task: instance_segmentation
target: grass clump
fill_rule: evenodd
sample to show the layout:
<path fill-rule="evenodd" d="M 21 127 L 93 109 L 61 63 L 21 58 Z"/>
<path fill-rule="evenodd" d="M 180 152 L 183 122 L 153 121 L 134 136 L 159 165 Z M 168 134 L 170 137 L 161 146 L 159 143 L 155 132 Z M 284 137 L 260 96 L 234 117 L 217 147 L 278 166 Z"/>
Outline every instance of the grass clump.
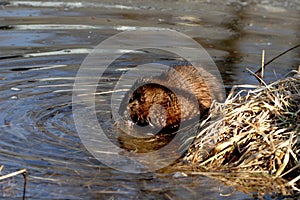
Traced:
<path fill-rule="evenodd" d="M 274 191 L 279 189 L 281 193 L 289 194 L 289 191 L 299 191 L 300 181 L 300 88 L 300 73 L 297 71 L 295 76 L 286 78 L 253 90 L 243 90 L 237 91 L 236 88 L 232 90 L 224 104 L 213 103 L 209 116 L 196 138 L 184 159 L 200 171 L 213 172 L 213 176 L 224 182 L 244 188 L 243 191 L 253 192 L 252 190 L 256 188 L 256 192 L 261 193 L 266 192 L 268 185 Z M 274 182 L 277 188 L 274 188 Z"/>

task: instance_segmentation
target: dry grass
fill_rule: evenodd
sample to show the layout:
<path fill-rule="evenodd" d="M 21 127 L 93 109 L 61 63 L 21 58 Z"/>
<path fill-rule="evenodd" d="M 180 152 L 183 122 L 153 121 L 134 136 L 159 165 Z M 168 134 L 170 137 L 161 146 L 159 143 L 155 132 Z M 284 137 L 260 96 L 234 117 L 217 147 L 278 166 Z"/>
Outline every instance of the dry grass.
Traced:
<path fill-rule="evenodd" d="M 200 171 L 211 172 L 227 172 L 220 176 L 214 176 L 223 182 L 243 187 L 244 192 L 254 192 L 247 187 L 259 189 L 258 193 L 266 191 L 266 187 L 270 186 L 268 190 L 275 191 L 274 187 L 278 187 L 281 193 L 288 194 L 288 188 L 292 188 L 292 191 L 299 191 L 300 181 L 300 106 L 300 73 L 296 71 L 296 75 L 253 90 L 247 90 L 237 91 L 234 88 L 224 104 L 213 103 L 209 116 L 195 140 L 188 153 L 184 159 L 190 163 Z M 282 183 L 274 185 L 276 181 Z M 243 181 L 248 184 L 242 184 Z M 264 174 L 259 176 L 256 174 Z"/>

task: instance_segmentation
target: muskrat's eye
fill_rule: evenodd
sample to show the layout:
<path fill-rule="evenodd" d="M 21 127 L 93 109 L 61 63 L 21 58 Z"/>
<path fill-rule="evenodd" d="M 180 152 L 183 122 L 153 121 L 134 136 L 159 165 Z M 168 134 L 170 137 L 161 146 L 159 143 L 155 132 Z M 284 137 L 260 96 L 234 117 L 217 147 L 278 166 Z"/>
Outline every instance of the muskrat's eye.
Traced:
<path fill-rule="evenodd" d="M 132 103 L 134 99 L 133 98 L 133 97 L 129 99 L 129 103 Z"/>

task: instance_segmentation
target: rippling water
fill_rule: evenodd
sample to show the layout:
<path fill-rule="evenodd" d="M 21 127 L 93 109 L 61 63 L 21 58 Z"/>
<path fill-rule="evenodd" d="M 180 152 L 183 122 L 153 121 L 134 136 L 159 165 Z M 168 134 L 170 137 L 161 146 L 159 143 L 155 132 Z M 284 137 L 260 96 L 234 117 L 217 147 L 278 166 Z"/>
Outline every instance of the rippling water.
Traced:
<path fill-rule="evenodd" d="M 138 199 L 203 199 L 239 199 L 248 198 L 244 193 L 236 192 L 228 198 L 219 194 L 224 191 L 230 193 L 232 189 L 222 186 L 220 193 L 217 182 L 204 177 L 188 177 L 174 178 L 172 173 L 127 174 L 107 167 L 95 159 L 84 147 L 76 131 L 72 114 L 72 89 L 77 70 L 88 53 L 101 41 L 121 31 L 128 30 L 154 28 L 171 28 L 186 34 L 204 46 L 217 64 L 226 85 L 239 84 L 256 84 L 256 80 L 247 72 L 246 67 L 253 71 L 259 68 L 262 48 L 266 50 L 266 61 L 299 42 L 299 14 L 300 6 L 298 1 L 253 1 L 249 3 L 242 1 L 155 1 L 150 4 L 142 1 L 134 1 L 127 3 L 89 0 L 84 2 L 64 1 L 51 2 L 41 1 L 14 1 L 0 2 L 0 72 L 0 165 L 4 165 L 3 174 L 23 168 L 28 169 L 28 183 L 26 196 L 38 199 L 42 197 L 55 198 L 89 199 L 93 198 Z M 266 71 L 266 81 L 272 81 L 299 66 L 299 51 L 293 51 L 273 62 Z M 0 191 L 1 197 L 22 197 L 22 180 L 17 178 L 11 190 Z"/>

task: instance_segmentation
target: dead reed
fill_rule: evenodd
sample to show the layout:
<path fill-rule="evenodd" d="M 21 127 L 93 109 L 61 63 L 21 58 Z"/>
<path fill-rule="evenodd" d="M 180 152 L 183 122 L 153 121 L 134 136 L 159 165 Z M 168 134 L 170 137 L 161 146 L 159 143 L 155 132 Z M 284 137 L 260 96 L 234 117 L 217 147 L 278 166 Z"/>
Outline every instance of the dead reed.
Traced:
<path fill-rule="evenodd" d="M 2 197 L 10 196 L 13 192 L 11 191 L 14 185 L 12 180 L 11 179 L 21 174 L 23 175 L 24 180 L 23 191 L 23 195 L 22 199 L 25 199 L 26 189 L 27 175 L 27 171 L 26 169 L 22 169 L 5 175 L 1 175 L 2 169 L 5 167 L 2 165 L 0 165 L 0 193 Z M 4 181 L 7 180 L 6 182 Z M 2 193 L 4 194 L 1 194 Z M 7 193 L 9 194 L 6 194 Z"/>
<path fill-rule="evenodd" d="M 200 171 L 204 172 L 215 172 L 214 177 L 225 183 L 241 187 L 244 192 L 252 193 L 255 187 L 258 194 L 268 191 L 265 187 L 269 187 L 269 191 L 274 192 L 278 190 L 283 194 L 289 194 L 293 191 L 299 191 L 300 181 L 300 72 L 294 71 L 296 75 L 275 82 L 269 85 L 265 85 L 253 90 L 241 90 L 233 89 L 224 104 L 217 103 L 213 103 L 208 119 L 202 125 L 201 130 L 192 145 L 184 159 L 190 163 Z"/>

